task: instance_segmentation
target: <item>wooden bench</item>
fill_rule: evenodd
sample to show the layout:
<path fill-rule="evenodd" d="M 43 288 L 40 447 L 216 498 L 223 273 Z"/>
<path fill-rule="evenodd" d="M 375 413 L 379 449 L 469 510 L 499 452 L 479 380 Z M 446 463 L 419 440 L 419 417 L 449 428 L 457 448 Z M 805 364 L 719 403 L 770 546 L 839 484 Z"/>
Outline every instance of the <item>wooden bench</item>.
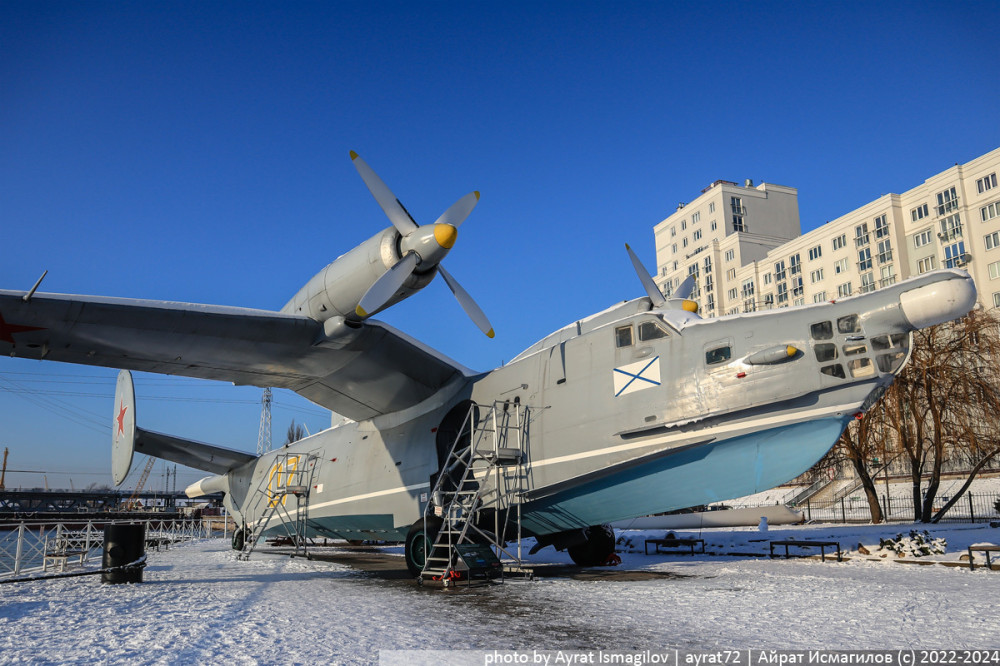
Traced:
<path fill-rule="evenodd" d="M 82 566 L 85 557 L 88 551 L 84 550 L 65 550 L 45 553 L 43 563 L 43 571 L 47 571 L 50 561 L 56 570 L 62 572 L 66 570 L 66 566 L 69 559 L 74 557 L 79 558 L 79 562 Z"/>
<path fill-rule="evenodd" d="M 833 541 L 799 540 L 778 540 L 774 541 L 770 541 L 770 557 L 775 558 L 774 546 L 784 546 L 785 551 L 784 558 L 792 557 L 789 553 L 789 547 L 807 548 L 812 547 L 816 547 L 820 548 L 821 554 L 821 561 L 825 561 L 825 547 L 836 548 L 838 562 L 842 561 L 842 554 L 839 542 Z"/>
<path fill-rule="evenodd" d="M 992 571 L 990 553 L 1000 552 L 1000 546 L 992 545 L 972 545 L 968 547 L 970 570 L 974 570 L 975 566 L 973 556 L 973 551 L 981 552 L 985 555 L 986 561 L 986 568 Z"/>
<path fill-rule="evenodd" d="M 673 538 L 674 539 L 667 538 L 663 539 L 648 539 L 644 541 L 645 554 L 648 555 L 648 546 L 652 543 L 655 547 L 655 553 L 662 553 L 661 548 L 666 549 L 674 549 L 689 548 L 692 555 L 695 554 L 695 547 L 700 544 L 700 553 L 705 553 L 705 541 L 701 539 Z"/>

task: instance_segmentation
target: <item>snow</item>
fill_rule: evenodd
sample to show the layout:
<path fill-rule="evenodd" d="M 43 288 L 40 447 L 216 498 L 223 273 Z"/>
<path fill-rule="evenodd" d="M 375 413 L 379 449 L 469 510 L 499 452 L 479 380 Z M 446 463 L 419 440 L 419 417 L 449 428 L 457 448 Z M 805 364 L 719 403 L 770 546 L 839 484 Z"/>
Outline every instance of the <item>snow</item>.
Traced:
<path fill-rule="evenodd" d="M 994 610 L 1000 574 L 979 568 L 904 565 L 876 553 L 880 538 L 908 532 L 911 526 L 821 526 L 772 527 L 766 535 L 752 528 L 677 532 L 678 536 L 705 538 L 708 551 L 726 555 L 643 555 L 643 538 L 663 536 L 662 532 L 624 532 L 634 545 L 617 570 L 637 571 L 645 575 L 594 580 L 555 577 L 488 587 L 444 591 L 416 586 L 411 580 L 386 580 L 333 562 L 292 559 L 279 553 L 256 551 L 249 562 L 238 562 L 223 539 L 194 541 L 150 554 L 142 585 L 103 585 L 97 576 L 0 585 L 0 663 L 236 663 L 378 663 L 380 650 L 758 649 L 1000 647 Z M 849 562 L 767 559 L 767 538 L 835 539 L 848 551 L 862 541 L 873 553 L 866 557 L 851 551 Z M 925 559 L 955 563 L 972 543 L 1000 541 L 1000 529 L 979 525 L 928 526 L 933 537 L 947 539 L 947 554 Z M 569 562 L 565 555 L 545 548 L 533 557 L 541 562 Z M 400 547 L 388 547 L 386 553 L 400 555 Z M 739 557 L 732 553 L 754 553 L 759 557 Z"/>

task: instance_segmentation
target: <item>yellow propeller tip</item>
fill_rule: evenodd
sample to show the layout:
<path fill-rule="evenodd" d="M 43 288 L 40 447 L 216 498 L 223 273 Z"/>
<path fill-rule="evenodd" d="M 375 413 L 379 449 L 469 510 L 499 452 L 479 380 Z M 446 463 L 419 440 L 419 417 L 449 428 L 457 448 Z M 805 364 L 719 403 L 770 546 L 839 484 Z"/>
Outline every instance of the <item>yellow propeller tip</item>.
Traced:
<path fill-rule="evenodd" d="M 361 317 L 364 318 L 368 318 L 368 314 L 359 304 L 356 308 L 356 314 Z"/>
<path fill-rule="evenodd" d="M 474 194 L 477 201 L 480 199 L 480 192 L 478 191 L 474 191 Z"/>
<path fill-rule="evenodd" d="M 352 160 L 352 161 L 358 158 L 360 156 L 355 151 L 351 150 L 350 152 L 350 156 Z"/>
<path fill-rule="evenodd" d="M 485 334 L 491 339 L 495 337 L 495 333 L 493 329 L 492 328 Z"/>
<path fill-rule="evenodd" d="M 682 305 L 682 309 L 689 312 L 693 313 L 697 313 L 698 309 L 698 305 L 697 302 L 690 300 L 684 300 Z"/>
<path fill-rule="evenodd" d="M 629 250 L 631 249 L 629 244 L 627 243 L 625 243 L 625 247 L 626 247 L 628 251 Z"/>

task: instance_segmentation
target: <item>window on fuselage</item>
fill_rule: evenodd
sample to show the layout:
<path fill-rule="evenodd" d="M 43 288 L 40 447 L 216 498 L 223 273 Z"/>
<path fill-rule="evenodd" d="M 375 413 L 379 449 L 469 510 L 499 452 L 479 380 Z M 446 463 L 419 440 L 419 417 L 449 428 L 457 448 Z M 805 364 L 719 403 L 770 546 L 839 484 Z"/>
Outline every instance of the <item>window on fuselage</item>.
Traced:
<path fill-rule="evenodd" d="M 731 357 L 731 346 L 728 345 L 711 349 L 706 352 L 706 365 L 712 365 L 719 364 L 728 361 Z"/>
<path fill-rule="evenodd" d="M 833 330 L 831 322 L 826 321 L 811 325 L 810 329 L 811 331 L 811 337 L 815 340 L 827 340 L 833 338 Z"/>
<path fill-rule="evenodd" d="M 663 338 L 668 336 L 668 332 L 656 322 L 652 321 L 643 321 L 638 326 L 638 336 L 640 341 L 648 341 Z"/>
<path fill-rule="evenodd" d="M 633 345 L 633 334 L 631 325 L 627 326 L 619 327 L 615 329 L 615 333 L 616 347 L 621 348 L 628 347 Z"/>
<path fill-rule="evenodd" d="M 837 320 L 837 324 L 838 332 L 842 334 L 860 333 L 861 329 L 858 315 L 855 314 L 842 317 Z"/>

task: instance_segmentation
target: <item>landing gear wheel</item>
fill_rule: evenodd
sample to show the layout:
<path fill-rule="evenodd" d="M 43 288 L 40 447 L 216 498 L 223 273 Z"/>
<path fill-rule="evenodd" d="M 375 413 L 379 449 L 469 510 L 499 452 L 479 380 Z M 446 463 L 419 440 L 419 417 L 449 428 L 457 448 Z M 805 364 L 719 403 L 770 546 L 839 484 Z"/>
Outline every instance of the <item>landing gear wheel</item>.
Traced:
<path fill-rule="evenodd" d="M 587 527 L 587 541 L 568 548 L 568 552 L 571 558 L 578 566 L 589 567 L 603 565 L 614 552 L 615 546 L 614 530 L 609 524 Z"/>
<path fill-rule="evenodd" d="M 245 541 L 245 533 L 243 529 L 239 528 L 234 532 L 232 540 L 232 549 L 236 551 L 242 551 L 244 547 Z"/>
<path fill-rule="evenodd" d="M 425 529 L 425 520 L 421 519 L 412 524 L 406 537 L 404 553 L 407 568 L 411 575 L 418 576 L 423 569 L 426 558 L 440 530 L 442 521 L 436 517 L 426 517 L 426 530 Z"/>

